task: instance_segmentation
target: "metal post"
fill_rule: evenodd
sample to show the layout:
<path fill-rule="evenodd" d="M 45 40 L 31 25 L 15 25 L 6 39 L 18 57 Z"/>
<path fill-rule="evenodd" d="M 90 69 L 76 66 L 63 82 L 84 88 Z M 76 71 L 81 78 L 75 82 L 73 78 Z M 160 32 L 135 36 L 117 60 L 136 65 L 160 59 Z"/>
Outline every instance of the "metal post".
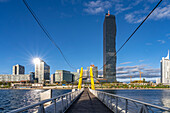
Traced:
<path fill-rule="evenodd" d="M 126 102 L 125 109 L 125 113 L 129 112 L 128 111 L 128 100 L 126 98 L 125 102 L 126 100 L 125 104 Z"/>
<path fill-rule="evenodd" d="M 54 113 L 57 113 L 56 104 L 56 99 L 53 100 L 54 104 Z"/>
<path fill-rule="evenodd" d="M 64 96 L 61 96 L 62 102 L 62 113 L 63 113 L 64 109 L 63 97 Z"/>
<path fill-rule="evenodd" d="M 105 96 L 105 93 L 103 93 L 103 101 L 105 104 L 104 100 Z"/>
<path fill-rule="evenodd" d="M 106 97 L 107 106 L 109 106 L 109 96 L 107 94 Z"/>
<path fill-rule="evenodd" d="M 118 113 L 118 97 L 116 97 L 116 113 Z"/>
<path fill-rule="evenodd" d="M 44 109 L 43 104 L 40 104 L 40 110 L 39 108 L 40 112 L 40 113 L 44 113 Z"/>
<path fill-rule="evenodd" d="M 68 107 L 68 95 L 66 95 L 66 107 Z"/>

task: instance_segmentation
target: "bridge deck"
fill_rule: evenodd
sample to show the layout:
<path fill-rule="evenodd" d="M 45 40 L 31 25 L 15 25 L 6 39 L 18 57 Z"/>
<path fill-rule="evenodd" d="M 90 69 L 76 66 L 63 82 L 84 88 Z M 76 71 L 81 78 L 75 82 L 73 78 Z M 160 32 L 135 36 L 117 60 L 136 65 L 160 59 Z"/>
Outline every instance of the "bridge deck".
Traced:
<path fill-rule="evenodd" d="M 90 92 L 88 89 L 84 89 L 84 91 L 82 95 L 74 102 L 66 112 L 67 113 L 114 113 L 108 108 L 99 100 L 92 94 Z"/>

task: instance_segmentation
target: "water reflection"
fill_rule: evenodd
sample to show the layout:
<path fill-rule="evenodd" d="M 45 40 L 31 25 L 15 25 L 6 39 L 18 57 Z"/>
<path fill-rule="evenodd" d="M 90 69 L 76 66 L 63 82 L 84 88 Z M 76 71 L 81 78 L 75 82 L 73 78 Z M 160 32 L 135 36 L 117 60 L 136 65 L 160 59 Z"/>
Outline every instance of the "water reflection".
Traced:
<path fill-rule="evenodd" d="M 161 102 L 162 106 L 170 108 L 170 90 L 163 90 L 162 97 L 162 104 Z M 167 111 L 166 113 L 168 113 Z"/>
<path fill-rule="evenodd" d="M 15 109 L 26 106 L 36 103 L 40 101 L 40 92 L 42 92 L 46 90 L 41 90 L 37 89 L 39 90 L 0 90 L 0 113 L 5 113 L 14 109 Z M 57 96 L 71 91 L 72 90 L 53 90 L 52 97 Z"/>

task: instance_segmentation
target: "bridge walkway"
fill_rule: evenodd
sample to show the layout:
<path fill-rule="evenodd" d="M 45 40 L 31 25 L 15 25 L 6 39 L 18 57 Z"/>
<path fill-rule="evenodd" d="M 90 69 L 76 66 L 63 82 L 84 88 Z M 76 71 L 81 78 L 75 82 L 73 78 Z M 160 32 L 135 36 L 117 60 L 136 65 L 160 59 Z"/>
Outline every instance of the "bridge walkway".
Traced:
<path fill-rule="evenodd" d="M 105 106 L 100 100 L 91 93 L 90 92 L 87 88 L 85 88 L 83 93 L 82 94 L 70 107 L 66 112 L 67 113 L 113 113 L 110 109 Z"/>

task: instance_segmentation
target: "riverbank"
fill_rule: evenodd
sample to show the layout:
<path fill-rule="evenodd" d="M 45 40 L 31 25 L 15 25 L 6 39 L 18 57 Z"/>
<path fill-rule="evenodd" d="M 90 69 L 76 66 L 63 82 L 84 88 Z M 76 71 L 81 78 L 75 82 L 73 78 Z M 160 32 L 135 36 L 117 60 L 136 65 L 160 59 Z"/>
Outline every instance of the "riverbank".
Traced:
<path fill-rule="evenodd" d="M 162 90 L 163 89 L 170 90 L 170 88 L 95 88 L 98 90 L 148 90 L 146 89 L 151 90 Z"/>
<path fill-rule="evenodd" d="M 70 89 L 71 90 L 73 88 L 71 86 L 43 86 L 45 87 L 32 88 L 23 88 L 25 87 L 21 88 L 23 87 L 19 88 L 0 88 L 0 90 L 4 89 L 2 90 L 8 89 L 6 90 L 11 89 L 12 91 L 12 89 L 16 90 L 15 89 L 25 90 L 23 89 L 28 90 L 42 89 L 67 89 L 65 90 Z M 75 88 L 77 87 L 73 87 L 74 88 Z"/>
<path fill-rule="evenodd" d="M 170 90 L 170 88 L 94 88 L 97 90 Z M 70 89 L 71 91 L 72 87 L 63 86 L 61 87 L 52 86 L 48 87 L 36 88 L 0 88 L 0 90 L 6 90 L 4 89 L 9 90 L 10 89 L 10 90 L 14 89 L 13 90 L 17 89 L 22 90 L 28 90 L 43 89 L 59 89 L 63 90 L 61 89 L 69 90 Z M 74 88 L 76 88 L 75 86 Z"/>

